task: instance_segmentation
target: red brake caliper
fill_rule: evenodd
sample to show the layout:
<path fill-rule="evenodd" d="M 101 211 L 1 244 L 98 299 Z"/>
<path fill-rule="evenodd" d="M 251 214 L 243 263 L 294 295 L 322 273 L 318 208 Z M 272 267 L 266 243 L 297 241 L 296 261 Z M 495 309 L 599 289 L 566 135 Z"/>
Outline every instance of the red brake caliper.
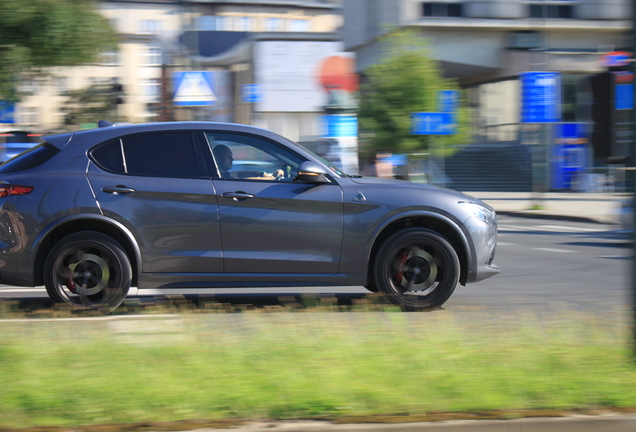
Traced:
<path fill-rule="evenodd" d="M 69 290 L 74 294 L 76 293 L 76 285 L 72 278 L 73 277 L 69 277 L 66 284 Z M 69 271 L 70 273 L 70 268 Z"/>
<path fill-rule="evenodd" d="M 400 270 L 397 271 L 394 276 L 394 281 L 398 283 L 402 282 L 403 274 L 402 268 L 405 266 L 408 258 L 408 250 L 406 250 L 400 254 L 397 260 Z"/>

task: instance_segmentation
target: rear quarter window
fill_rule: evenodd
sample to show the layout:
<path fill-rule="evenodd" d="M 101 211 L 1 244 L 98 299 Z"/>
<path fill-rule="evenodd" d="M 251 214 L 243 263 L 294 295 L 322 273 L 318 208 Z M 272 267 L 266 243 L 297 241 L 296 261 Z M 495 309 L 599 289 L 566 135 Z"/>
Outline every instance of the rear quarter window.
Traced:
<path fill-rule="evenodd" d="M 47 142 L 43 142 L 17 155 L 1 164 L 0 165 L 0 173 L 17 172 L 37 167 L 43 164 L 60 152 L 60 150 Z"/>

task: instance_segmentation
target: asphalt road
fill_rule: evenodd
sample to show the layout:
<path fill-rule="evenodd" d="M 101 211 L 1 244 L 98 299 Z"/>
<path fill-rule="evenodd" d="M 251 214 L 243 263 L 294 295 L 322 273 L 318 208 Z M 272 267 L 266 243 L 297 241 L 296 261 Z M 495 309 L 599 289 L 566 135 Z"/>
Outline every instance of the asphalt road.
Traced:
<path fill-rule="evenodd" d="M 499 216 L 498 250 L 495 261 L 502 271 L 499 275 L 481 282 L 459 287 L 444 307 L 447 311 L 480 308 L 511 310 L 522 308 L 541 310 L 559 307 L 588 310 L 615 310 L 623 308 L 630 303 L 631 281 L 628 273 L 631 266 L 631 246 L 615 225 L 534 219 Z M 335 298 L 338 304 L 347 305 L 370 294 L 364 287 L 306 287 L 300 288 L 166 290 L 130 290 L 129 299 L 148 302 L 164 299 L 168 296 L 182 296 L 188 301 L 194 302 L 214 296 L 214 301 L 231 304 L 252 304 L 258 306 L 292 303 L 309 294 Z M 22 307 L 33 309 L 51 307 L 44 288 L 24 288 L 0 286 L 0 299 L 16 299 Z"/>

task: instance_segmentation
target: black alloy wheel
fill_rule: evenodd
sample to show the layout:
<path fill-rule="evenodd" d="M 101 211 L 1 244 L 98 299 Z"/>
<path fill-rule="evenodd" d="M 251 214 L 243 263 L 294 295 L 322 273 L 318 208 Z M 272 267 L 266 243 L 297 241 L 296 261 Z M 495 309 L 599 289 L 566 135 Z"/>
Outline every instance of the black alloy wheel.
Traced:
<path fill-rule="evenodd" d="M 413 228 L 398 232 L 392 236 L 382 245 L 375 259 L 374 273 L 375 283 L 381 292 L 387 296 L 388 300 L 408 311 L 414 311 L 439 307 L 445 303 L 453 293 L 458 283 L 460 274 L 460 263 L 456 252 L 447 240 L 436 232 L 419 228 Z"/>
<path fill-rule="evenodd" d="M 128 257 L 122 247 L 111 238 L 101 233 L 86 231 L 69 235 L 56 244 L 50 252 L 45 262 L 44 271 L 44 280 L 46 289 L 51 299 L 56 303 L 66 303 L 77 309 L 98 309 L 107 313 L 118 307 L 124 300 L 130 287 L 132 271 Z"/>

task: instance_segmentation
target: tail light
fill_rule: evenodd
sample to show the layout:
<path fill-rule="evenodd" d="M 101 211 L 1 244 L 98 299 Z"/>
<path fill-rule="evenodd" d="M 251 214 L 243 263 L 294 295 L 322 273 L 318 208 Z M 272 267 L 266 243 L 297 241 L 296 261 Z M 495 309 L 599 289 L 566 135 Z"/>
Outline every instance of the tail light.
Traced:
<path fill-rule="evenodd" d="M 13 195 L 26 195 L 33 191 L 34 187 L 32 186 L 20 185 L 4 184 L 0 184 L 0 198 L 2 198 Z"/>

